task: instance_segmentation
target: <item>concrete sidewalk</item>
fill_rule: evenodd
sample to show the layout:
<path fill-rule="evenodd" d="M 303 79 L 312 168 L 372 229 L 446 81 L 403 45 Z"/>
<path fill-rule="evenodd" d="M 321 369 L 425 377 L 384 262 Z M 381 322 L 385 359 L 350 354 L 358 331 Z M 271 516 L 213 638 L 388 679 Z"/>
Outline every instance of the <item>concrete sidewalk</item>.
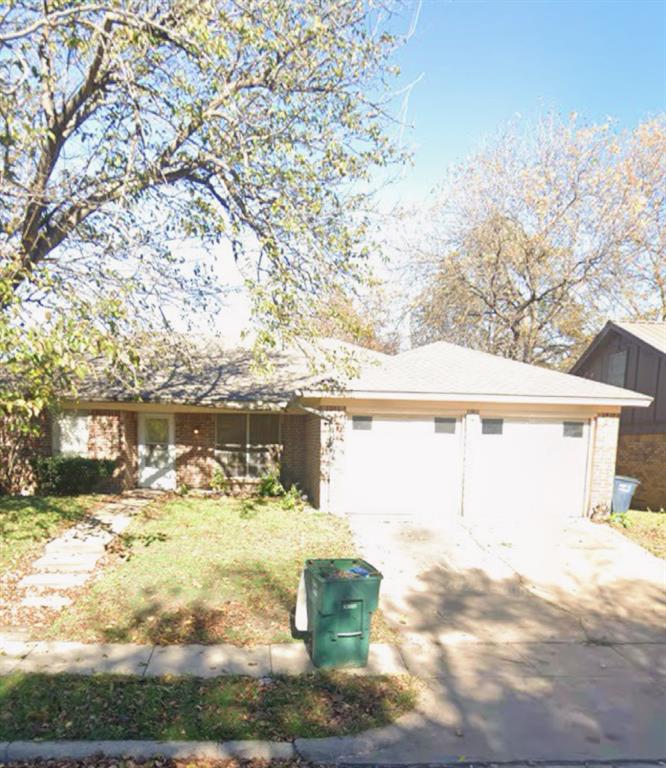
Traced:
<path fill-rule="evenodd" d="M 314 763 L 391 764 L 534 761 L 612 761 L 663 760 L 666 756 L 666 645 L 658 643 L 625 644 L 608 646 L 571 642 L 544 643 L 424 642 L 392 646 L 378 644 L 371 646 L 370 666 L 360 674 L 410 673 L 422 679 L 422 692 L 416 709 L 389 726 L 350 736 L 320 739 L 295 739 L 294 747 L 298 756 Z M 188 675 L 207 677 L 235 674 L 257 677 L 313 671 L 302 643 L 243 648 L 228 645 L 186 646 L 89 645 L 57 642 L 25 643 L 0 637 L 2 672 L 93 673 L 129 674 L 141 676 Z M 59 747 L 53 756 L 63 755 Z"/>
<path fill-rule="evenodd" d="M 315 671 L 303 642 L 255 646 L 244 648 L 226 644 L 161 646 L 128 644 L 90 644 L 56 641 L 27 642 L 0 635 L 0 675 L 15 673 L 69 673 L 87 675 L 104 673 L 148 677 L 167 676 L 214 677 L 228 675 L 244 675 L 257 678 L 273 675 L 297 675 Z M 371 675 L 408 674 L 408 669 L 398 647 L 385 644 L 371 644 L 368 667 L 352 671 L 357 674 Z"/>

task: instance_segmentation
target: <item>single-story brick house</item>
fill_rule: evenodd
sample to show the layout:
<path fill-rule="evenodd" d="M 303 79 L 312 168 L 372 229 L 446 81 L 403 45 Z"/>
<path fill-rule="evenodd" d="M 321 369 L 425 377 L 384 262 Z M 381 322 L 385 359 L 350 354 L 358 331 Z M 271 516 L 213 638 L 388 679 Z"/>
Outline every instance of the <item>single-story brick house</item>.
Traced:
<path fill-rule="evenodd" d="M 589 379 L 632 389 L 654 398 L 649 408 L 623 408 L 620 420 L 617 463 L 616 468 L 617 474 L 635 477 L 641 481 L 634 498 L 634 505 L 640 508 L 666 509 L 666 322 L 615 322 L 609 321 L 593 340 L 572 368 L 571 373 Z"/>
<path fill-rule="evenodd" d="M 610 503 L 621 407 L 649 407 L 649 396 L 440 342 L 391 356 L 357 348 L 361 368 L 353 380 L 333 385 L 323 375 L 314 375 L 305 355 L 294 352 L 274 355 L 272 372 L 265 378 L 253 372 L 249 350 L 226 351 L 208 344 L 187 361 L 166 355 L 137 393 L 102 376 L 86 385 L 77 402 L 68 401 L 43 434 L 42 449 L 117 460 L 117 480 L 126 487 L 174 488 L 183 483 L 193 487 L 209 487 L 217 467 L 234 482 L 254 481 L 279 461 L 283 478 L 298 483 L 316 507 L 337 513 L 402 514 L 442 522 L 464 516 L 473 520 L 488 517 L 523 519 L 581 516 Z"/>

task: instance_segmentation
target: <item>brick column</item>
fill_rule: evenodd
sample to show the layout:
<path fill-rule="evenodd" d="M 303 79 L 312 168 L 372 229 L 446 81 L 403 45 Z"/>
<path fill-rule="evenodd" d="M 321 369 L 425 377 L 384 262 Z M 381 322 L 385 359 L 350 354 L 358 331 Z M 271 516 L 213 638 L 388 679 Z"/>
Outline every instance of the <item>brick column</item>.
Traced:
<path fill-rule="evenodd" d="M 590 495 L 588 511 L 588 515 L 595 513 L 602 516 L 610 512 L 615 472 L 619 425 L 619 414 L 602 414 L 597 415 L 592 424 L 594 432 L 591 454 L 590 481 Z"/>
<path fill-rule="evenodd" d="M 321 409 L 323 417 L 320 424 L 320 473 L 319 506 L 321 510 L 339 514 L 344 514 L 344 442 L 346 426 L 346 409 L 339 407 L 325 407 Z"/>

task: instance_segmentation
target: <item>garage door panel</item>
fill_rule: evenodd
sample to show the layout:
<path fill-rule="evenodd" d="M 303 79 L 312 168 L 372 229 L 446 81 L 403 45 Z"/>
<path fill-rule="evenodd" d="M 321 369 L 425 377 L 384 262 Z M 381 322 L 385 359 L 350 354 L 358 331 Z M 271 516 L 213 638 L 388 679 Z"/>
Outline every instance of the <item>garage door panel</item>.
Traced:
<path fill-rule="evenodd" d="M 351 417 L 348 422 L 346 440 L 346 505 L 349 512 L 382 515 L 403 515 L 435 522 L 440 519 L 459 514 L 462 464 L 462 432 L 460 419 L 455 420 L 453 433 L 449 424 L 436 425 L 435 417 L 374 417 L 370 425 L 360 423 L 357 430 Z"/>
<path fill-rule="evenodd" d="M 566 423 L 576 428 L 565 428 L 565 421 L 557 419 L 503 419 L 502 434 L 483 434 L 483 427 L 469 459 L 468 486 L 464 514 L 471 520 L 520 521 L 525 522 L 561 520 L 582 515 L 585 493 L 589 436 L 589 427 L 586 422 L 573 420 Z"/>

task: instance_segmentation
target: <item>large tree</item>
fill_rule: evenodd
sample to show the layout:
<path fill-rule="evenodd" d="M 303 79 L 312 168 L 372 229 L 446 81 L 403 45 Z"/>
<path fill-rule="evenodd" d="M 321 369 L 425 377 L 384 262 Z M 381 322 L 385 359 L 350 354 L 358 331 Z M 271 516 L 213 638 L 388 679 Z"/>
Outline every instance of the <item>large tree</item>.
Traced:
<path fill-rule="evenodd" d="M 664 237 L 666 178 L 666 122 L 662 117 L 639 126 L 632 134 L 619 133 L 608 125 L 581 127 L 574 117 L 567 122 L 550 116 L 529 128 L 513 126 L 454 171 L 420 221 L 418 234 L 410 240 L 411 264 L 418 288 L 412 315 L 412 330 L 415 343 L 445 339 L 531 363 L 566 366 L 608 317 L 666 318 L 666 242 Z"/>
<path fill-rule="evenodd" d="M 192 298 L 199 311 L 220 296 L 215 259 L 191 259 L 182 244 L 185 240 L 213 248 L 225 243 L 244 270 L 262 342 L 309 332 L 321 289 L 363 278 L 366 255 L 364 193 L 371 170 L 397 159 L 385 132 L 388 62 L 395 40 L 383 32 L 385 3 L 379 10 L 365 0 L 106 0 L 4 0 L 0 5 L 0 260 L 0 411 L 37 414 L 62 389 L 74 391 L 91 355 L 102 355 L 120 371 L 132 371 L 135 361 L 134 333 L 173 304 Z"/>

